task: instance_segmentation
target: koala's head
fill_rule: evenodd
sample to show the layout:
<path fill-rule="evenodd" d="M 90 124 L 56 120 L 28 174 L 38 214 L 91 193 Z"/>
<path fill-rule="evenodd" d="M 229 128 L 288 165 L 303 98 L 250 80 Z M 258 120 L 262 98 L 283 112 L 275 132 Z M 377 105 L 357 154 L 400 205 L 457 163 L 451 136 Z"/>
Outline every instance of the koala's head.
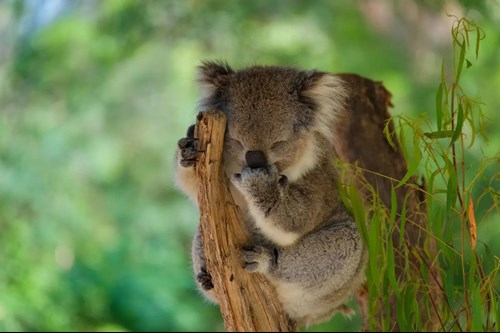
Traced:
<path fill-rule="evenodd" d="M 293 181 L 315 166 L 324 150 L 331 148 L 336 136 L 332 133 L 333 123 L 343 113 L 346 93 L 342 80 L 333 75 L 316 71 L 304 71 L 291 68 L 257 66 L 235 71 L 226 64 L 206 62 L 199 69 L 198 79 L 201 84 L 203 95 L 201 102 L 201 110 L 213 108 L 226 112 L 228 121 L 225 139 L 225 153 L 226 163 L 232 163 L 237 172 L 244 166 L 259 167 L 275 164 L 280 172 Z"/>

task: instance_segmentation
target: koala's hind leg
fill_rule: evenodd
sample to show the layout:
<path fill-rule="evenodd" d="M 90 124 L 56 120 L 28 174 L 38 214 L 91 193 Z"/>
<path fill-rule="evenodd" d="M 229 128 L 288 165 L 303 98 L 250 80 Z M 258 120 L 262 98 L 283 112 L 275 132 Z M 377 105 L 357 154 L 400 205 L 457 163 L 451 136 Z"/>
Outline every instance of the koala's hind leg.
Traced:
<path fill-rule="evenodd" d="M 244 250 L 244 257 L 249 270 L 269 274 L 276 278 L 292 282 L 317 283 L 327 280 L 340 287 L 351 282 L 353 278 L 360 274 L 366 260 L 364 244 L 352 220 L 334 223 L 304 236 L 291 246 L 281 247 L 273 249 L 256 245 L 249 253 L 248 248 Z"/>
<path fill-rule="evenodd" d="M 341 313 L 344 317 L 348 319 L 352 318 L 355 314 L 355 310 L 354 310 L 346 305 L 347 304 L 341 304 L 337 309 L 337 311 Z"/>
<path fill-rule="evenodd" d="M 337 307 L 344 303 L 354 290 L 359 287 L 364 280 L 364 269 L 367 258 L 366 249 L 353 221 L 347 220 L 341 222 L 337 222 L 304 236 L 291 246 L 274 248 L 259 246 L 243 249 L 243 255 L 245 268 L 250 271 L 263 273 L 269 275 L 273 280 L 300 284 L 306 288 L 314 289 L 317 285 L 326 288 L 319 293 L 330 294 L 335 293 L 338 301 Z M 344 310 L 341 306 L 340 310 Z"/>
<path fill-rule="evenodd" d="M 218 302 L 213 289 L 213 285 L 210 274 L 206 268 L 206 262 L 203 245 L 201 239 L 200 234 L 198 229 L 194 237 L 192 244 L 192 262 L 195 278 L 198 283 L 198 288 L 207 299 L 212 302 L 216 303 Z"/>
<path fill-rule="evenodd" d="M 353 221 L 348 219 L 335 222 L 314 232 L 305 235 L 292 245 L 284 247 L 273 247 L 258 245 L 246 247 L 242 250 L 245 269 L 252 272 L 259 272 L 268 276 L 275 286 L 279 296 L 291 318 L 306 326 L 326 320 L 336 312 L 347 315 L 352 312 L 344 305 L 364 280 L 364 269 L 367 258 L 367 251 Z"/>

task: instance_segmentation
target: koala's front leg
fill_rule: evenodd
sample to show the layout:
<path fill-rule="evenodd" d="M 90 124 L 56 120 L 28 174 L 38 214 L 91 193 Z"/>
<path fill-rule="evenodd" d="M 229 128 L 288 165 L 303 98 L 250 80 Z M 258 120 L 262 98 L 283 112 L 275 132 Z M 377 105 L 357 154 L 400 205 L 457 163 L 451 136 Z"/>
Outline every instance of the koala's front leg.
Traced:
<path fill-rule="evenodd" d="M 309 194 L 307 188 L 300 188 L 296 186 L 290 186 L 287 177 L 279 174 L 275 165 L 271 165 L 263 168 L 256 168 L 244 167 L 240 174 L 234 174 L 231 179 L 236 188 L 242 193 L 246 200 L 251 214 L 255 221 L 256 225 L 262 232 L 265 236 L 277 244 L 284 246 L 292 244 L 303 234 L 307 232 L 307 229 L 310 223 L 303 223 L 306 221 L 311 221 L 317 210 L 316 206 L 322 204 L 322 200 L 316 200 L 315 196 Z"/>
<path fill-rule="evenodd" d="M 192 199 L 195 204 L 197 204 L 197 180 L 194 167 L 196 162 L 196 156 L 198 152 L 196 146 L 196 140 L 194 136 L 195 129 L 195 125 L 193 125 L 188 128 L 186 136 L 180 139 L 177 144 L 175 175 L 176 185 L 182 190 Z"/>

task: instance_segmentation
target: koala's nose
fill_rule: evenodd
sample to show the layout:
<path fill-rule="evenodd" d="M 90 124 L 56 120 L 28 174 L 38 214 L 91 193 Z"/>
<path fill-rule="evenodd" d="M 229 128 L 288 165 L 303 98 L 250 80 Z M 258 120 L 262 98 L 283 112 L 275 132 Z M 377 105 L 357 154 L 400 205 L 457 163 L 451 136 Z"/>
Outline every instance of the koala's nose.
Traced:
<path fill-rule="evenodd" d="M 247 151 L 245 155 L 245 158 L 247 166 L 251 168 L 262 168 L 267 166 L 267 160 L 265 155 L 263 151 Z"/>

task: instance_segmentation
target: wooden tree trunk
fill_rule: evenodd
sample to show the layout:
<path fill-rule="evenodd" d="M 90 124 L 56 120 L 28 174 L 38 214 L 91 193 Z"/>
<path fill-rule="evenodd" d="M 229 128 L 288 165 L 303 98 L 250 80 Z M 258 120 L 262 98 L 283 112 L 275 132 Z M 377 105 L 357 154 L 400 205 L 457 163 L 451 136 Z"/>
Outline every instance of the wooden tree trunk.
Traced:
<path fill-rule="evenodd" d="M 226 122 L 226 116 L 220 111 L 208 111 L 199 114 L 196 126 L 196 131 L 199 142 L 199 149 L 204 151 L 197 162 L 196 167 L 199 190 L 198 198 L 200 210 L 200 228 L 206 256 L 207 270 L 211 275 L 216 294 L 220 304 L 220 308 L 227 331 L 232 332 L 287 332 L 296 330 L 295 324 L 290 321 L 283 310 L 281 305 L 273 288 L 262 275 L 248 273 L 241 268 L 243 262 L 239 256 L 240 249 L 247 244 L 248 236 L 239 211 L 232 198 L 222 166 L 222 156 L 223 144 Z"/>

